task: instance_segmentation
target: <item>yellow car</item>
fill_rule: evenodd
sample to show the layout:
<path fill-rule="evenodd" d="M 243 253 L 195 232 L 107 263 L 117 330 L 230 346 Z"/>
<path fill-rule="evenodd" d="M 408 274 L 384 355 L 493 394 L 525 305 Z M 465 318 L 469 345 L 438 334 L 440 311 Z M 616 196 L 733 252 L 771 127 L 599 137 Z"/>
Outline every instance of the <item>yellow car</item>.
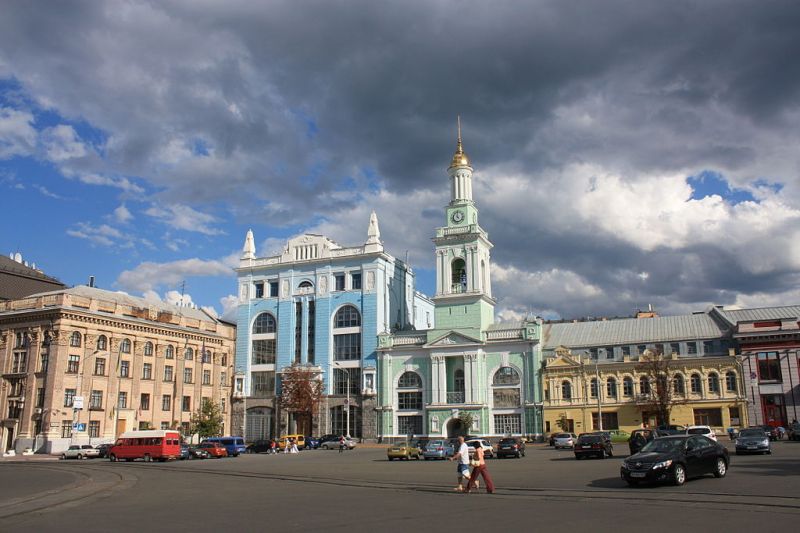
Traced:
<path fill-rule="evenodd" d="M 279 451 L 283 451 L 286 446 L 287 441 L 293 438 L 299 450 L 305 448 L 305 439 L 304 435 L 292 434 L 288 435 L 281 436 L 278 442 Z"/>
<path fill-rule="evenodd" d="M 399 442 L 392 445 L 387 448 L 387 456 L 390 461 L 396 458 L 410 460 L 413 456 L 416 460 L 420 460 L 420 452 L 418 448 L 404 441 L 403 442 Z"/>

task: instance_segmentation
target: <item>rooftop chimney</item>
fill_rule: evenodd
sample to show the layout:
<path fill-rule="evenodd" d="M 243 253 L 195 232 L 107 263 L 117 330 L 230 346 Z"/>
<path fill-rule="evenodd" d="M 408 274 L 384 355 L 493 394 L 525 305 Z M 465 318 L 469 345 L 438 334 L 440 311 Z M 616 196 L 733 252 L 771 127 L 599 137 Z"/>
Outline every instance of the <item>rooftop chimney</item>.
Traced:
<path fill-rule="evenodd" d="M 95 276 L 90 276 L 89 279 L 88 286 L 92 288 L 96 287 L 95 286 Z"/>

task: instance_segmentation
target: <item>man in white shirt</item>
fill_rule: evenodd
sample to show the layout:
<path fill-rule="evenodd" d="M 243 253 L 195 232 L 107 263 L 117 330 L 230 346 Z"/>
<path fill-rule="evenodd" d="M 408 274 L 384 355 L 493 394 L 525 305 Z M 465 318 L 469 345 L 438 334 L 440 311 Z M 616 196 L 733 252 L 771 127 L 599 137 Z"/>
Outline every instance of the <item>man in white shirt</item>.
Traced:
<path fill-rule="evenodd" d="M 458 439 L 459 447 L 456 453 L 449 459 L 458 461 L 457 469 L 458 481 L 455 490 L 459 492 L 463 492 L 470 476 L 469 466 L 470 462 L 469 453 L 469 448 L 466 444 L 463 436 L 459 436 Z"/>

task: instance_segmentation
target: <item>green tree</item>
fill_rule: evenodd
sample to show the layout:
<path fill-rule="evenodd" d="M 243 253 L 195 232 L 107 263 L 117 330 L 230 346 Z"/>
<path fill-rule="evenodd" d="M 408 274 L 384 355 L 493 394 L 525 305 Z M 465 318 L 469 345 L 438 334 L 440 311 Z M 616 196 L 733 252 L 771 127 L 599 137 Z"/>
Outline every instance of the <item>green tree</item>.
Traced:
<path fill-rule="evenodd" d="M 469 434 L 472 427 L 474 421 L 474 417 L 472 413 L 468 411 L 460 411 L 458 415 L 458 419 L 461 423 L 465 435 Z"/>
<path fill-rule="evenodd" d="M 219 405 L 207 398 L 204 398 L 198 410 L 192 414 L 191 421 L 191 430 L 192 434 L 198 434 L 201 439 L 216 436 L 220 436 L 223 428 L 223 417 Z"/>

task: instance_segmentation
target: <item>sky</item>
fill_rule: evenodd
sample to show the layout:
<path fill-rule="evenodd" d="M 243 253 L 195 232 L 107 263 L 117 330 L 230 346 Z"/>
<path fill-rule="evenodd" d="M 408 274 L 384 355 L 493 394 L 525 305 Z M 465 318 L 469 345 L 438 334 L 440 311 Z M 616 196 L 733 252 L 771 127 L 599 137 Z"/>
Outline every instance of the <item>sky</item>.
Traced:
<path fill-rule="evenodd" d="M 253 228 L 258 256 L 277 254 L 288 238 L 306 232 L 321 233 L 346 246 L 365 242 L 370 211 L 378 213 L 382 239 L 389 253 L 410 259 L 423 293 L 434 292 L 433 229 L 445 224 L 444 207 L 450 199 L 447 167 L 455 147 L 456 116 L 461 116 L 464 145 L 474 167 L 473 188 L 482 224 L 492 240 L 493 284 L 499 319 L 510 320 L 532 313 L 548 318 L 628 316 L 651 305 L 662 315 L 700 311 L 711 305 L 751 307 L 798 304 L 800 295 L 800 4 L 793 1 L 471 1 L 297 1 L 208 0 L 31 2 L 9 0 L 0 21 L 0 253 L 16 252 L 68 285 L 83 284 L 94 274 L 99 287 L 171 302 L 181 299 L 229 317 L 235 303 L 237 265 L 247 229 Z"/>

